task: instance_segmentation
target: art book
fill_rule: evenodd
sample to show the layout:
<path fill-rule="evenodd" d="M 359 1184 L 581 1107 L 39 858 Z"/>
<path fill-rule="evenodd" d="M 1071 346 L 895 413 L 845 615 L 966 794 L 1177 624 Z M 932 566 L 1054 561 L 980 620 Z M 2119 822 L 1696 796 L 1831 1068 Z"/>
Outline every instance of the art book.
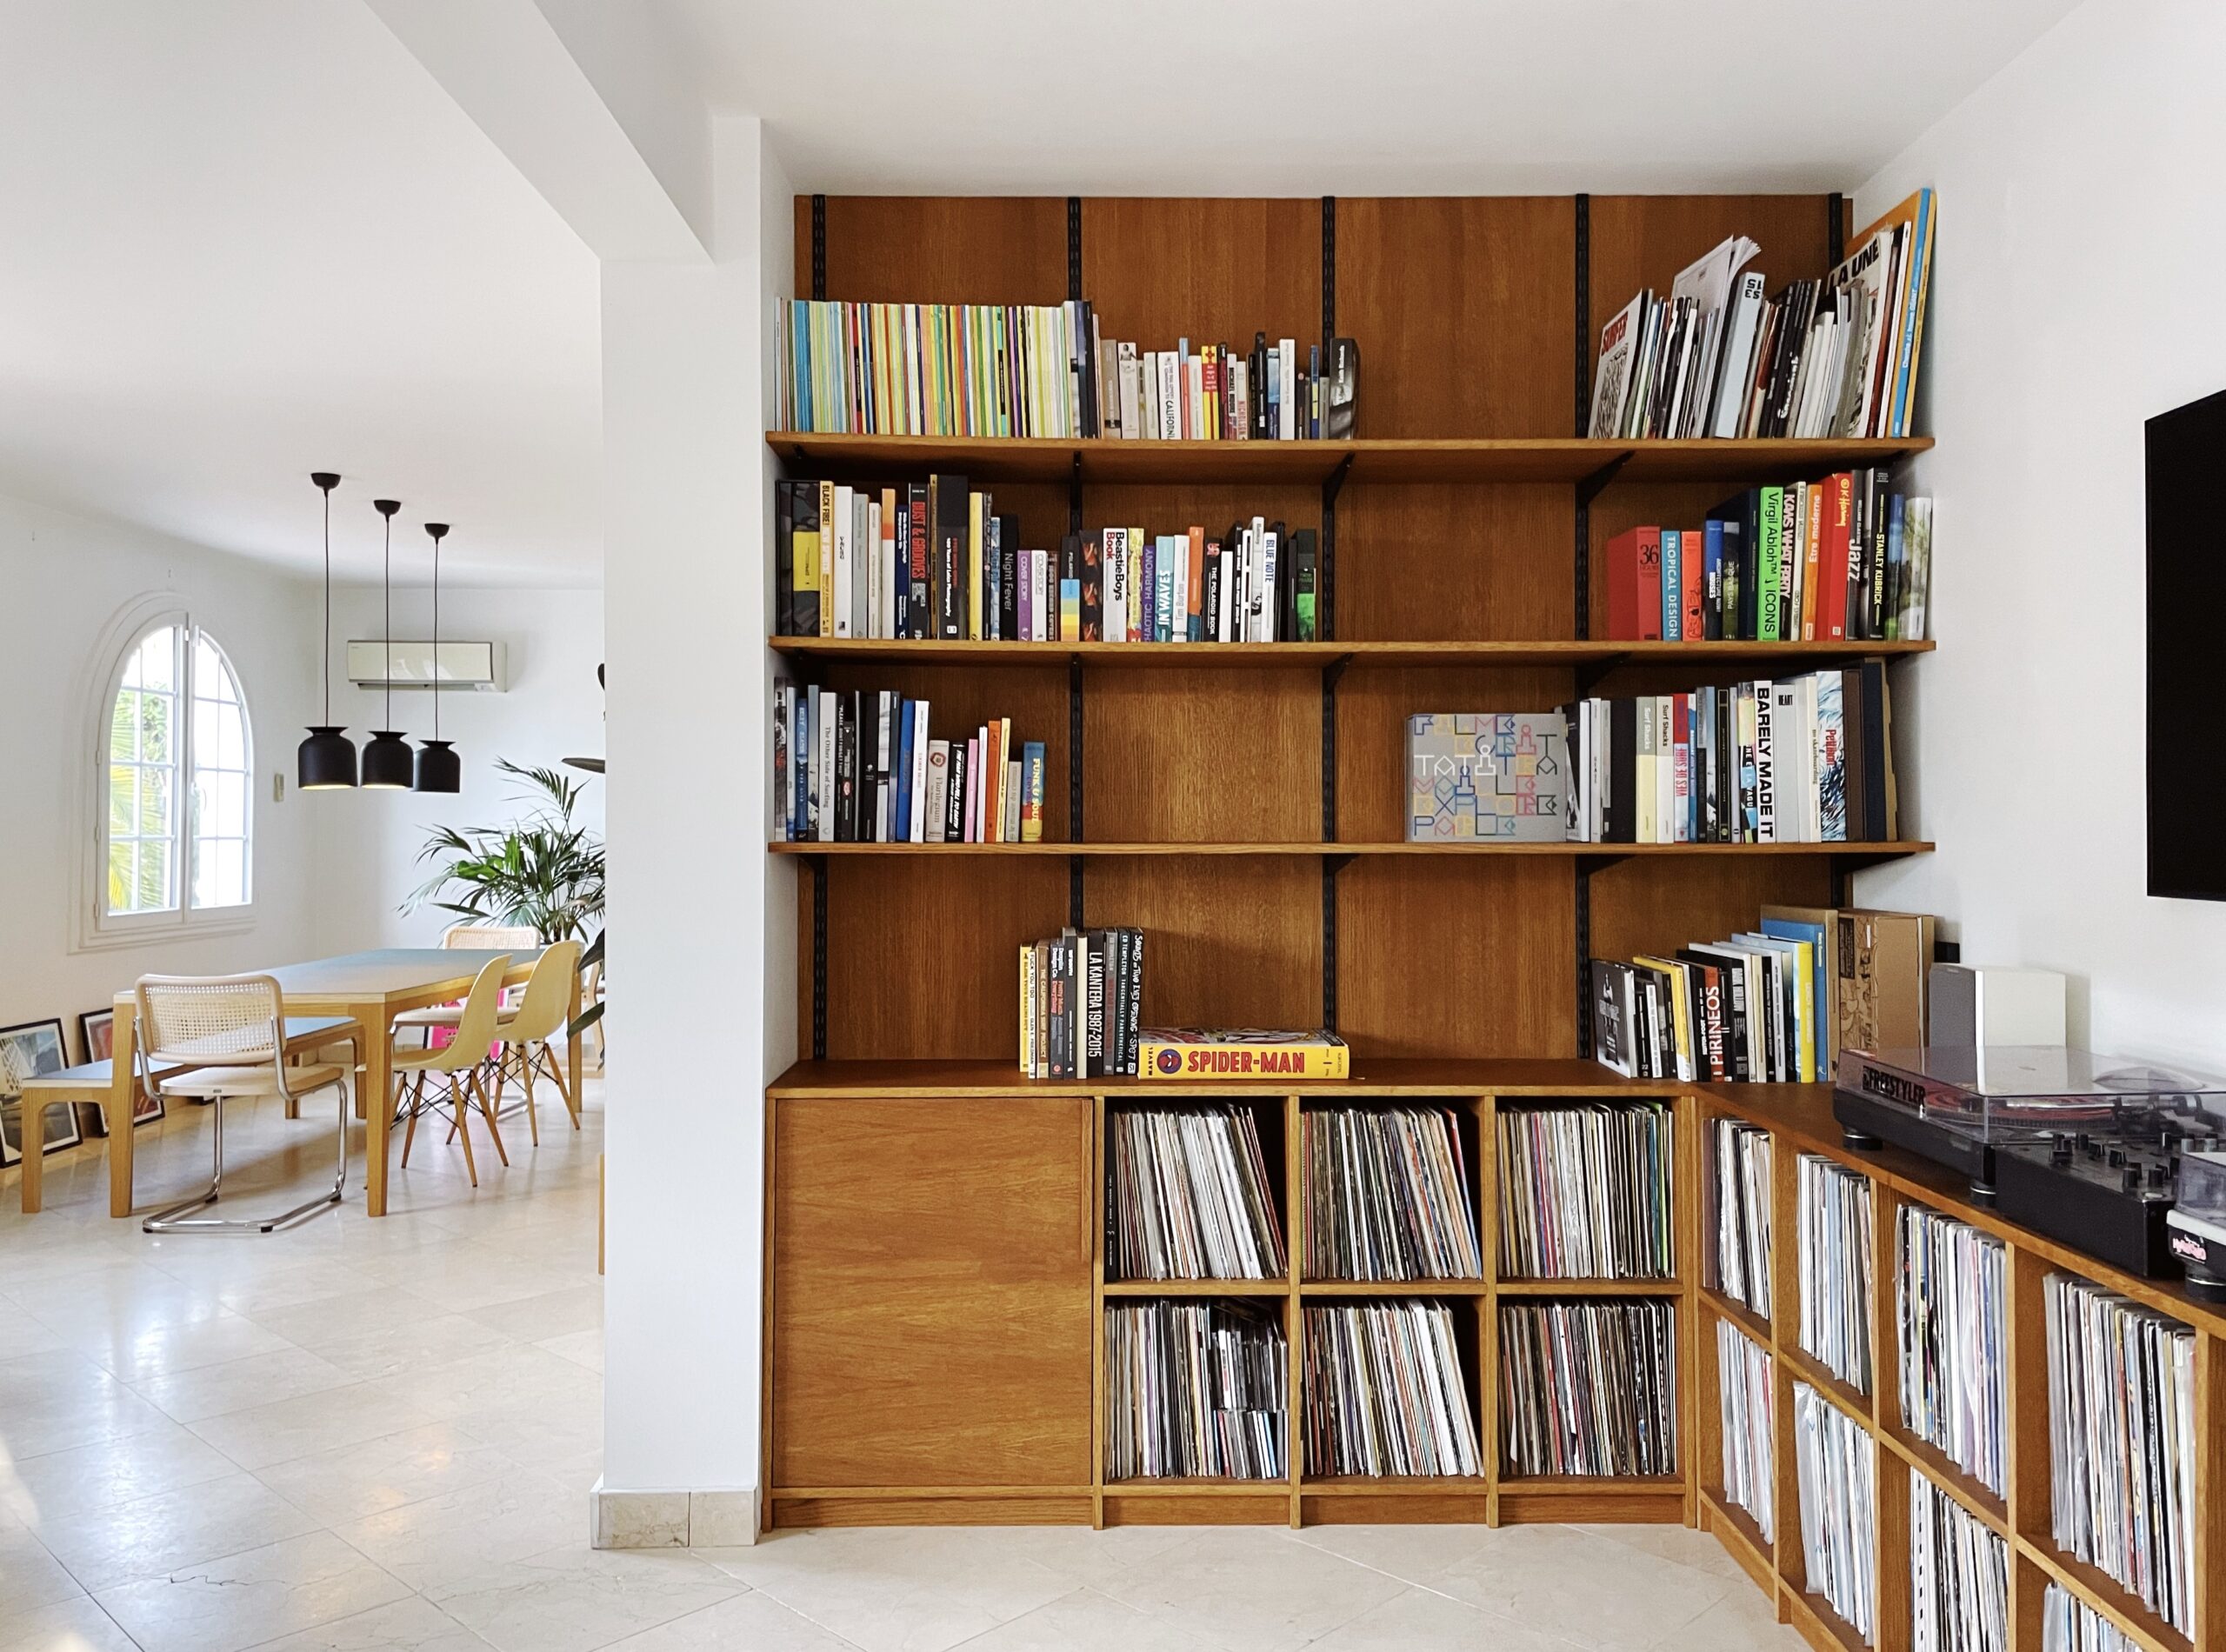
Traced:
<path fill-rule="evenodd" d="M 1409 803 L 1407 838 L 1410 842 L 1561 842 L 1565 838 L 1569 789 L 1566 720 L 1562 714 L 1419 714 L 1408 718 Z"/>

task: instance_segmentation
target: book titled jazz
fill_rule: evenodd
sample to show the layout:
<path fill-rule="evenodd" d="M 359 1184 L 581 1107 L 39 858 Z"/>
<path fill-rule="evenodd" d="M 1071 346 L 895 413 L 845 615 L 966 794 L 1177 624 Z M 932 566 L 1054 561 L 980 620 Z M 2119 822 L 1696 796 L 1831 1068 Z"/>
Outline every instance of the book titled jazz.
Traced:
<path fill-rule="evenodd" d="M 1339 1080 L 1350 1077 L 1350 1049 L 1339 1037 L 1328 1030 L 1286 1031 L 1256 1029 L 1145 1029 L 1140 1034 L 1138 1076 L 1161 1081 L 1242 1080 L 1263 1077 Z"/>

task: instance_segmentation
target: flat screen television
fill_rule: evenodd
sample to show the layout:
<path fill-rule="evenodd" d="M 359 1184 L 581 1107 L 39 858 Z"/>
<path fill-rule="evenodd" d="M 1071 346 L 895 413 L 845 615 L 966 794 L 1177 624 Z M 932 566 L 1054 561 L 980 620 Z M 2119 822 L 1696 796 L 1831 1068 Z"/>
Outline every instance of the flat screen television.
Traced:
<path fill-rule="evenodd" d="M 2226 392 L 2220 392 L 2147 420 L 2145 430 L 2147 653 L 2146 776 L 2148 894 L 2155 896 L 2226 901 L 2226 723 L 2218 703 L 2217 616 L 2226 610 L 2226 541 L 2216 510 L 2218 480 L 2226 463 Z"/>

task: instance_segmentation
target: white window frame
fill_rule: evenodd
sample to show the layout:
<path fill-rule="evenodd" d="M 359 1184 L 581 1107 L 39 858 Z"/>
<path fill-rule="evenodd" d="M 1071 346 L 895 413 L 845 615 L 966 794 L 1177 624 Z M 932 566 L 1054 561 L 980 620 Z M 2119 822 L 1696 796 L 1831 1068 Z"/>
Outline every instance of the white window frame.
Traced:
<path fill-rule="evenodd" d="M 245 681 L 223 646 L 201 627 L 188 606 L 174 593 L 157 593 L 130 602 L 113 618 L 93 659 L 97 673 L 85 698 L 88 702 L 87 783 L 79 791 L 85 809 L 77 949 L 137 945 L 168 938 L 245 933 L 256 923 L 256 754 L 252 709 Z M 168 627 L 184 632 L 172 738 L 175 756 L 173 876 L 177 900 L 171 909 L 154 912 L 112 913 L 106 909 L 110 809 L 110 736 L 115 703 L 124 672 L 148 635 Z M 230 676 L 240 709 L 247 776 L 243 823 L 247 902 L 235 905 L 197 909 L 191 900 L 194 874 L 194 654 L 196 643 L 206 643 Z"/>

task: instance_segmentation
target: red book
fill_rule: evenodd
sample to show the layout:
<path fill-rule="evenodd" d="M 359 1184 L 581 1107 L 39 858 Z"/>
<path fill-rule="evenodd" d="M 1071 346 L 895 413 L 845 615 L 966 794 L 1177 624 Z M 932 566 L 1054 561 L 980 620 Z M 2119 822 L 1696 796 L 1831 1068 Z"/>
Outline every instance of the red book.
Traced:
<path fill-rule="evenodd" d="M 1659 527 L 1641 527 L 1630 530 L 1610 540 L 1605 548 L 1608 564 L 1608 640 L 1661 640 L 1662 577 Z"/>
<path fill-rule="evenodd" d="M 1823 484 L 1824 520 L 1818 563 L 1819 587 L 1816 605 L 1816 641 L 1835 641 L 1845 639 L 1853 503 L 1854 476 L 1844 471 L 1828 477 Z"/>

